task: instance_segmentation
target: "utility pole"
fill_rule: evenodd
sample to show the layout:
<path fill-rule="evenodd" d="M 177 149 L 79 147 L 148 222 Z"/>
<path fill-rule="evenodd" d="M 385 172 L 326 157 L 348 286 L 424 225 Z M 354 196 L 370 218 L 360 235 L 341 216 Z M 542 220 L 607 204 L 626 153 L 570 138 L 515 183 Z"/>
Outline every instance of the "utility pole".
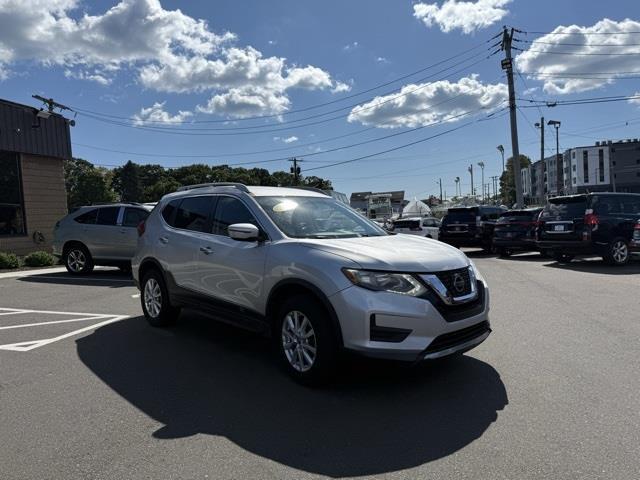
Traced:
<path fill-rule="evenodd" d="M 478 166 L 480 166 L 482 174 L 481 176 L 482 178 L 482 201 L 484 204 L 485 200 L 485 192 L 484 173 L 484 169 L 485 165 L 484 162 L 480 161 L 482 162 L 478 162 Z"/>
<path fill-rule="evenodd" d="M 66 106 L 55 101 L 51 98 L 46 98 L 36 94 L 31 97 L 42 102 L 46 105 L 49 113 L 53 113 L 55 108 L 62 110 L 66 110 L 73 111 L 72 109 Z"/>
<path fill-rule="evenodd" d="M 509 99 L 510 119 L 513 162 L 513 175 L 516 193 L 516 207 L 520 209 L 523 205 L 522 181 L 520 171 L 520 164 L 516 112 L 515 91 L 513 75 L 513 65 L 511 52 L 514 29 L 509 29 L 505 26 L 503 29 L 503 36 L 501 48 L 505 53 L 505 58 L 501 63 L 502 69 L 507 71 Z"/>
<path fill-rule="evenodd" d="M 293 163 L 290 169 L 290 171 L 294 177 L 294 185 L 298 185 L 299 183 L 299 177 L 301 172 L 301 168 L 298 166 L 298 162 L 302 162 L 302 159 L 298 159 L 294 157 L 288 160 Z"/>
<path fill-rule="evenodd" d="M 473 164 L 471 164 L 468 168 L 471 178 L 471 195 L 474 199 L 475 200 L 474 178 L 473 177 Z"/>
<path fill-rule="evenodd" d="M 442 184 L 442 180 L 440 177 L 439 180 L 437 183 L 439 183 L 440 193 L 440 202 L 442 205 L 443 199 L 443 193 Z"/>
<path fill-rule="evenodd" d="M 492 179 L 493 187 L 493 194 L 494 200 L 497 200 L 497 188 L 498 176 L 492 176 L 491 179 Z"/>

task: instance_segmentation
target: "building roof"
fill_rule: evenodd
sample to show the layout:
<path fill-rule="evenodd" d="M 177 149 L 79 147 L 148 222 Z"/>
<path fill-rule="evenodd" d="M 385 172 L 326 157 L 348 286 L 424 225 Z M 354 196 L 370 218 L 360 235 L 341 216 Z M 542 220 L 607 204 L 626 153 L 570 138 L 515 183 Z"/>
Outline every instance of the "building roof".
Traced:
<path fill-rule="evenodd" d="M 70 135 L 69 120 L 58 114 L 45 112 L 43 116 L 36 116 L 40 110 L 31 106 L 20 104 L 6 100 L 0 99 L 0 150 L 59 158 L 71 158 L 72 154 Z"/>
<path fill-rule="evenodd" d="M 391 194 L 391 203 L 400 203 L 404 200 L 405 192 L 403 191 L 376 192 L 375 192 L 367 191 L 369 192 L 355 192 L 351 194 L 350 199 L 351 202 L 356 201 L 366 201 L 370 195 L 378 195 Z"/>

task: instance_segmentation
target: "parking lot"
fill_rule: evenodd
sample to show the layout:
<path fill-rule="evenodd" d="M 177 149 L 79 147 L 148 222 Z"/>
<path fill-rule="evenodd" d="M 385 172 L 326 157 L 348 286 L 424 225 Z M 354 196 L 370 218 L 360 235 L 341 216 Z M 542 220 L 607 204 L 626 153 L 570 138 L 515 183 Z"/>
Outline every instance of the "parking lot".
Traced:
<path fill-rule="evenodd" d="M 511 479 L 535 478 L 638 479 L 640 451 L 639 303 L 640 261 L 616 269 L 594 259 L 562 265 L 531 253 L 504 259 L 470 253 L 491 287 L 493 333 L 484 344 L 460 358 L 411 367 L 383 362 L 349 361 L 334 385 L 323 389 L 302 388 L 277 369 L 266 340 L 185 311 L 176 327 L 165 330 L 149 328 L 141 315 L 138 293 L 130 279 L 115 270 L 101 269 L 84 278 L 57 271 L 0 278 L 0 478 L 7 479 L 42 478 L 304 478 L 343 477 Z"/>

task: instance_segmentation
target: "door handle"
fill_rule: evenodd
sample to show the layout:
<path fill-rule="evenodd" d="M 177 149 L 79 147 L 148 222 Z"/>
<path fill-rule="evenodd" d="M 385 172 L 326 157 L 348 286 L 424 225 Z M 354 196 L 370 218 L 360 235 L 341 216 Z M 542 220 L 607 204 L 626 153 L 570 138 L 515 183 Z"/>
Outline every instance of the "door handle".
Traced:
<path fill-rule="evenodd" d="M 166 237 L 160 237 L 159 240 L 162 244 L 167 244 L 169 243 L 169 239 Z"/>
<path fill-rule="evenodd" d="M 200 251 L 206 255 L 209 255 L 213 253 L 213 251 L 211 248 L 211 247 L 206 246 L 208 247 L 200 247 Z"/>

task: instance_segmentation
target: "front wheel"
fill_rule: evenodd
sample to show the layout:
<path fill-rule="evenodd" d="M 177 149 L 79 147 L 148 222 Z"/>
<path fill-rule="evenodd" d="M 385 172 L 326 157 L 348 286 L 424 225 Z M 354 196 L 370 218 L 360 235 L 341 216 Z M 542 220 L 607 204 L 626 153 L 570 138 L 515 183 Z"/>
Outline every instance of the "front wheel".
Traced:
<path fill-rule="evenodd" d="M 630 256 L 628 245 L 624 238 L 616 238 L 608 245 L 604 260 L 608 263 L 615 266 L 620 266 L 624 265 L 629 262 Z"/>
<path fill-rule="evenodd" d="M 275 326 L 274 339 L 277 343 L 278 355 L 285 369 L 295 380 L 304 384 L 312 385 L 326 382 L 335 371 L 338 361 L 338 344 L 337 337 L 331 325 L 327 310 L 316 299 L 309 295 L 300 295 L 291 298 L 284 302 L 279 312 Z"/>
<path fill-rule="evenodd" d="M 157 270 L 153 270 L 144 275 L 141 285 L 141 302 L 144 315 L 148 322 L 155 327 L 161 327 L 173 324 L 176 320 L 180 310 L 171 305 L 165 283 L 161 274 Z"/>

